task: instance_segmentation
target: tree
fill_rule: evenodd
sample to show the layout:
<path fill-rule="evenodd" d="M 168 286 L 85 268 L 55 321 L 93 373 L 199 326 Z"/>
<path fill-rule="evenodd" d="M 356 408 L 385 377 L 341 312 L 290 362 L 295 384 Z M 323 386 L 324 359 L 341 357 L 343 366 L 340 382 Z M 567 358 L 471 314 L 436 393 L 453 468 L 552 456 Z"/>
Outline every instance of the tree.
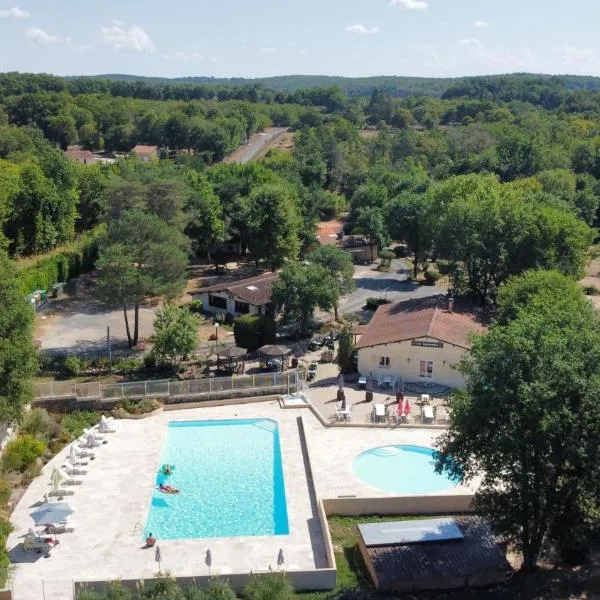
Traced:
<path fill-rule="evenodd" d="M 136 346 L 138 342 L 139 308 L 140 304 L 145 298 L 159 296 L 174 297 L 182 291 L 185 285 L 185 275 L 187 239 L 172 229 L 160 218 L 137 209 L 124 211 L 119 220 L 110 223 L 108 234 L 100 248 L 100 257 L 97 264 L 100 271 L 100 279 L 97 291 L 99 298 L 108 305 L 122 307 L 129 346 Z M 131 335 L 127 311 L 132 306 L 134 310 L 134 331 Z"/>
<path fill-rule="evenodd" d="M 319 247 L 306 258 L 311 262 L 323 266 L 336 281 L 339 288 L 339 297 L 344 296 L 352 292 L 356 287 L 353 277 L 354 273 L 354 265 L 351 256 L 345 251 L 337 246 L 329 245 Z M 336 300 L 333 305 L 335 321 L 338 321 L 338 301 Z"/>
<path fill-rule="evenodd" d="M 490 520 L 498 532 L 522 550 L 524 570 L 534 570 L 545 541 L 551 533 L 562 540 L 569 537 L 571 527 L 598 514 L 600 491 L 600 404 L 597 400 L 600 392 L 600 328 L 597 314 L 573 281 L 556 273 L 532 272 L 509 281 L 499 297 L 500 319 L 485 335 L 475 339 L 470 356 L 461 366 L 467 381 L 466 390 L 452 395 L 451 404 L 453 418 L 451 428 L 440 437 L 437 467 L 465 482 L 481 475 L 481 483 L 475 494 L 475 509 Z"/>
<path fill-rule="evenodd" d="M 347 373 L 354 370 L 354 364 L 352 359 L 352 355 L 354 350 L 353 337 L 352 329 L 347 325 L 341 332 L 339 338 L 339 343 L 337 359 L 338 365 L 342 372 Z"/>
<path fill-rule="evenodd" d="M 20 289 L 17 271 L 5 253 L 0 250 L 0 423 L 11 425 L 20 420 L 23 407 L 31 398 L 30 380 L 34 373 L 37 365 L 37 358 L 33 338 L 33 325 L 34 317 L 32 309 L 27 304 Z"/>
<path fill-rule="evenodd" d="M 265 184 L 254 189 L 249 196 L 245 209 L 245 214 L 250 243 L 250 247 L 255 256 L 257 264 L 260 259 L 266 260 L 273 271 L 278 268 L 287 260 L 297 259 L 300 247 L 299 234 L 301 223 L 298 212 L 297 201 L 292 186 L 283 182 L 279 184 Z"/>
<path fill-rule="evenodd" d="M 197 346 L 198 342 L 198 328 L 201 322 L 200 318 L 193 314 L 185 307 L 178 307 L 172 304 L 166 304 L 163 309 L 156 314 L 154 324 L 154 352 L 157 358 L 162 361 L 169 361 L 172 367 L 176 368 L 184 357 L 190 355 Z"/>
<path fill-rule="evenodd" d="M 390 241 L 389 234 L 385 224 L 383 215 L 381 210 L 372 206 L 371 208 L 363 208 L 359 209 L 356 221 L 356 229 L 368 237 L 371 253 L 371 262 L 374 262 L 374 255 L 373 246 L 381 248 L 387 245 Z"/>
<path fill-rule="evenodd" d="M 387 220 L 390 236 L 395 240 L 404 241 L 408 249 L 413 255 L 413 278 L 417 278 L 419 262 L 423 260 L 424 255 L 431 247 L 431 235 L 428 221 L 430 206 L 427 195 L 406 191 L 395 197 L 391 200 L 387 208 Z"/>
<path fill-rule="evenodd" d="M 283 309 L 282 319 L 283 323 L 298 323 L 300 335 L 309 335 L 311 331 L 311 323 L 314 312 L 317 307 L 323 310 L 331 310 L 339 300 L 339 288 L 334 278 L 323 266 L 316 264 L 305 264 L 294 262 L 286 265 L 282 270 L 278 280 L 273 283 L 272 290 L 272 300 L 279 309 Z"/>

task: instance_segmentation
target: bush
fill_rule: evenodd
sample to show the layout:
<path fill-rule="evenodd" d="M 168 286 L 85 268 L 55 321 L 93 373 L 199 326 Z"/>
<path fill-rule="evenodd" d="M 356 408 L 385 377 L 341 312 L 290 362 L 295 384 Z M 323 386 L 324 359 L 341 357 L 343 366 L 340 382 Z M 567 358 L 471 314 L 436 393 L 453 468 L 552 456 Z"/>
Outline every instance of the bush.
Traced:
<path fill-rule="evenodd" d="M 284 573 L 270 573 L 268 574 L 254 575 L 244 589 L 244 597 L 248 600 L 292 600 L 296 597 L 293 587 L 287 578 Z"/>
<path fill-rule="evenodd" d="M 381 305 L 388 304 L 391 302 L 385 298 L 379 297 L 368 297 L 366 303 L 366 308 L 369 310 L 375 310 Z"/>
<path fill-rule="evenodd" d="M 46 450 L 46 444 L 29 435 L 22 435 L 7 444 L 2 459 L 2 471 L 6 473 L 16 471 L 23 473 L 29 468 L 36 463 L 36 459 L 42 456 Z"/>
<path fill-rule="evenodd" d="M 0 519 L 0 589 L 5 588 L 8 579 L 11 563 L 6 547 L 7 538 L 13 529 L 11 524 L 8 520 Z"/>
<path fill-rule="evenodd" d="M 48 439 L 59 435 L 60 431 L 60 427 L 50 416 L 45 409 L 39 408 L 35 408 L 25 414 L 23 420 L 20 430 L 23 433 L 28 434 L 34 437 L 39 437 Z"/>
<path fill-rule="evenodd" d="M 187 305 L 189 311 L 196 314 L 200 314 L 200 315 L 204 313 L 203 302 L 200 300 L 194 300 Z"/>
<path fill-rule="evenodd" d="M 10 499 L 12 490 L 12 486 L 8 481 L 4 480 L 0 480 L 0 507 L 3 507 L 7 505 Z M 3 523 L 0 519 L 0 525 Z M 3 534 L 0 530 L 0 536 Z"/>
<path fill-rule="evenodd" d="M 83 433 L 84 429 L 92 427 L 100 421 L 101 414 L 99 412 L 85 411 L 76 411 L 67 414 L 62 418 L 61 425 L 63 430 L 72 439 L 80 437 Z"/>
<path fill-rule="evenodd" d="M 424 273 L 425 283 L 428 285 L 435 285 L 435 284 L 440 278 L 441 277 L 440 272 L 434 269 L 429 269 Z"/>
<path fill-rule="evenodd" d="M 161 407 L 162 405 L 157 399 L 144 398 L 139 402 L 138 407 L 140 414 L 146 414 L 154 411 Z"/>
<path fill-rule="evenodd" d="M 153 350 L 143 356 L 143 365 L 145 370 L 151 371 L 157 368 L 157 358 L 156 354 Z"/>
<path fill-rule="evenodd" d="M 67 376 L 76 377 L 82 373 L 84 369 L 84 361 L 78 357 L 74 355 L 70 355 L 65 358 L 63 365 L 63 369 Z"/>
<path fill-rule="evenodd" d="M 136 372 L 142 370 L 144 363 L 142 359 L 128 358 L 123 358 L 114 363 L 113 367 L 113 371 L 118 372 L 124 374 L 131 374 Z"/>
<path fill-rule="evenodd" d="M 227 581 L 216 577 L 210 580 L 209 585 L 206 589 L 202 590 L 198 597 L 203 600 L 236 600 L 237 596 Z M 187 596 L 191 598 L 191 595 Z"/>
<path fill-rule="evenodd" d="M 276 328 L 274 320 L 270 317 L 263 315 L 258 315 L 250 314 L 238 317 L 234 322 L 234 336 L 236 345 L 251 351 L 255 350 L 266 344 L 270 344 L 274 342 L 276 337 Z"/>

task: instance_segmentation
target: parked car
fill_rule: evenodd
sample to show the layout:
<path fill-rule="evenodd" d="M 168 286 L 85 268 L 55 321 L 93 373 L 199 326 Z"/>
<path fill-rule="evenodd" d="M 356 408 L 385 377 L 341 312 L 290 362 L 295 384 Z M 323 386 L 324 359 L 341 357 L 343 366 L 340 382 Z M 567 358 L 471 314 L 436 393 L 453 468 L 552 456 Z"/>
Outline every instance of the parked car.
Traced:
<path fill-rule="evenodd" d="M 325 340 L 321 337 L 315 337 L 309 342 L 308 349 L 312 351 L 320 349 L 323 345 Z"/>
<path fill-rule="evenodd" d="M 309 381 L 313 381 L 316 377 L 318 366 L 318 364 L 314 362 L 313 362 L 308 365 L 307 379 Z"/>

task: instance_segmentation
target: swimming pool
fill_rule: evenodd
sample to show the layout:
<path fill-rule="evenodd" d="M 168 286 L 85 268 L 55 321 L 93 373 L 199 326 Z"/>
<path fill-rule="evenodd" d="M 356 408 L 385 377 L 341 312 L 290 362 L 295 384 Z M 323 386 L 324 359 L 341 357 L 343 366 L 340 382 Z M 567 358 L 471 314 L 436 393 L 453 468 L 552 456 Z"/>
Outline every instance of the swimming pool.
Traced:
<path fill-rule="evenodd" d="M 382 491 L 414 495 L 429 494 L 450 489 L 457 484 L 446 475 L 436 473 L 433 466 L 433 450 L 425 447 L 408 445 L 395 445 L 369 449 L 356 457 L 353 466 L 354 473 L 364 483 Z"/>
<path fill-rule="evenodd" d="M 182 539 L 216 537 L 284 535 L 289 533 L 288 519 L 278 427 L 277 422 L 267 419 L 199 421 L 170 422 L 165 443 L 157 470 L 157 487 L 153 493 L 146 529 L 159 539 Z M 159 491 L 158 486 L 162 481 L 179 490 L 180 494 L 166 494 Z M 163 464 L 174 466 L 171 474 L 165 477 L 160 471 Z"/>

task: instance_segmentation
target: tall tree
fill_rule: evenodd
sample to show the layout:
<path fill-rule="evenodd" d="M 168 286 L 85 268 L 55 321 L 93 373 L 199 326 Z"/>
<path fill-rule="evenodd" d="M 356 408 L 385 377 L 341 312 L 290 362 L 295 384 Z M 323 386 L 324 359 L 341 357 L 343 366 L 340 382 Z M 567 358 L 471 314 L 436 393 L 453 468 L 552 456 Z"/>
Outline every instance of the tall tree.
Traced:
<path fill-rule="evenodd" d="M 100 249 L 100 257 L 97 264 L 100 271 L 100 279 L 97 292 L 101 300 L 108 305 L 121 307 L 123 311 L 127 336 L 130 347 L 138 345 L 140 303 L 146 298 L 160 296 L 171 298 L 176 296 L 185 288 L 185 275 L 187 238 L 171 228 L 160 218 L 137 209 L 124 211 L 119 220 L 110 223 L 108 234 Z M 134 311 L 134 326 L 132 335 L 129 324 L 128 310 L 133 307 Z"/>
<path fill-rule="evenodd" d="M 339 287 L 339 297 L 346 295 L 352 292 L 356 287 L 353 277 L 354 273 L 354 265 L 351 256 L 344 250 L 336 246 L 330 245 L 326 245 L 318 248 L 307 257 L 309 261 L 322 266 L 328 271 L 333 278 L 334 283 Z M 338 300 L 336 299 L 333 304 L 334 314 L 335 320 L 338 321 Z"/>
<path fill-rule="evenodd" d="M 311 324 L 315 309 L 330 310 L 339 300 L 339 288 L 333 276 L 323 266 L 316 264 L 306 264 L 294 262 L 286 265 L 282 270 L 279 279 L 272 285 L 272 298 L 274 303 L 279 309 L 283 309 L 282 317 L 283 323 L 298 323 L 301 335 L 309 335 L 311 330 Z"/>
<path fill-rule="evenodd" d="M 523 555 L 523 570 L 534 570 L 548 535 L 557 527 L 567 537 L 575 515 L 588 518 L 598 514 L 600 491 L 600 417 L 600 327 L 595 309 L 576 288 L 578 284 L 560 275 L 534 271 L 508 282 L 500 297 L 500 320 L 484 335 L 475 340 L 470 356 L 461 367 L 467 378 L 467 388 L 451 398 L 452 424 L 439 441 L 438 467 L 466 482 L 481 476 L 481 482 L 475 494 L 475 509 L 490 519 L 498 532 L 517 545 Z"/>
<path fill-rule="evenodd" d="M 4 252 L 0 250 L 0 422 L 6 425 L 12 425 L 20 419 L 23 407 L 32 398 L 30 382 L 37 365 L 37 355 L 33 340 L 33 326 L 34 316 L 33 311 L 24 300 L 19 284 L 18 274 L 13 264 Z"/>
<path fill-rule="evenodd" d="M 389 234 L 385 223 L 383 214 L 381 209 L 372 207 L 370 208 L 362 208 L 358 210 L 356 222 L 356 230 L 366 235 L 369 241 L 371 256 L 371 262 L 374 262 L 374 246 L 382 248 L 390 242 Z"/>
<path fill-rule="evenodd" d="M 298 257 L 300 246 L 299 235 L 301 224 L 294 187 L 283 182 L 278 184 L 265 184 L 254 189 L 248 198 L 244 216 L 246 220 L 250 243 L 250 248 L 254 254 L 257 262 L 261 259 L 265 259 L 273 271 L 282 266 L 286 260 L 292 260 Z"/>

